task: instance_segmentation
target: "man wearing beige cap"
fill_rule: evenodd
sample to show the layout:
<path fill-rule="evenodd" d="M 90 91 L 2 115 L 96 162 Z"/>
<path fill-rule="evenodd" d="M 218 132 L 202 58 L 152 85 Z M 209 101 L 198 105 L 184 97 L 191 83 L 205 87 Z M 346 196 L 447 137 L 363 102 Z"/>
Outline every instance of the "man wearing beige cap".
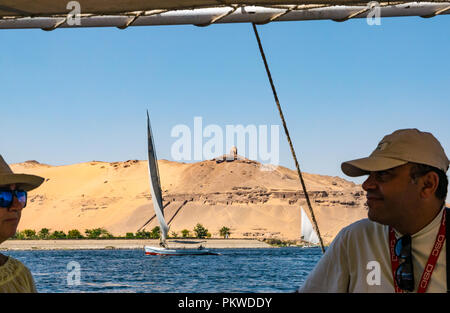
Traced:
<path fill-rule="evenodd" d="M 449 161 L 440 143 L 432 134 L 414 129 L 402 129 L 384 137 L 369 157 L 354 160 L 342 163 L 342 172 L 351 177 L 369 175 L 361 186 L 366 192 L 368 211 L 368 218 L 356 222 L 341 230 L 299 290 L 303 292 L 447 292 L 450 276 L 447 269 L 449 253 L 446 248 L 448 233 L 446 225 L 446 217 L 449 213 L 445 206 L 448 184 L 446 173 L 449 167 Z"/>
<path fill-rule="evenodd" d="M 25 174 L 19 174 L 13 173 L 11 169 L 0 154 L 0 244 L 14 235 L 21 217 L 21 213 L 27 202 L 27 192 L 38 187 L 43 183 L 44 179 L 38 176 Z M 36 292 L 35 284 L 29 269 L 16 259 L 0 254 L 0 293 L 25 292 Z"/>

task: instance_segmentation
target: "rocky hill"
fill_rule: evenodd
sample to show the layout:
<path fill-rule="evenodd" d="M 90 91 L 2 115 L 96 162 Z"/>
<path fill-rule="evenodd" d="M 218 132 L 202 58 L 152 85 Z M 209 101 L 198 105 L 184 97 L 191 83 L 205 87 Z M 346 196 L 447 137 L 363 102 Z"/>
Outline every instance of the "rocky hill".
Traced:
<path fill-rule="evenodd" d="M 243 158 L 221 162 L 211 160 L 194 163 L 181 163 L 163 160 L 157 161 L 160 171 L 166 218 L 170 223 L 170 231 L 180 234 L 183 229 L 192 230 L 197 223 L 203 224 L 214 237 L 219 237 L 219 230 L 223 225 L 231 228 L 231 237 L 300 239 L 300 206 L 309 212 L 296 172 L 283 167 L 271 167 Z M 131 161 L 110 163 L 97 161 L 63 166 L 51 166 L 32 161 L 10 165 L 15 172 L 39 175 L 45 178 L 43 185 L 29 194 L 28 206 L 23 212 L 19 230 L 48 228 L 52 230 L 81 230 L 102 227 L 116 235 L 122 235 L 142 229 L 150 230 L 157 225 L 150 196 L 147 161 Z M 335 177 L 304 173 L 304 178 L 320 230 L 325 242 L 329 243 L 341 228 L 366 216 L 365 197 L 360 185 Z"/>

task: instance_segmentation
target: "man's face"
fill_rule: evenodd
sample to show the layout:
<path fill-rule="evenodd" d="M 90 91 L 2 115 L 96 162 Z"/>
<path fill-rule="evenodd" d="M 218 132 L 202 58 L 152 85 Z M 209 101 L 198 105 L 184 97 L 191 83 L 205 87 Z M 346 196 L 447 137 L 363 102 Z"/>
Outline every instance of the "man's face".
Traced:
<path fill-rule="evenodd" d="M 12 205 L 9 209 L 0 207 L 0 243 L 13 236 L 16 232 L 17 227 L 20 220 L 21 215 L 22 205 L 15 196 Z M 6 190 L 4 189 L 14 190 L 16 189 L 16 185 L 12 185 L 4 186 L 0 186 L 0 190 Z"/>
<path fill-rule="evenodd" d="M 414 208 L 418 205 L 420 197 L 420 190 L 418 185 L 414 183 L 410 175 L 410 170 L 412 165 L 410 163 L 390 169 L 385 171 L 371 172 L 369 176 L 361 186 L 367 193 L 367 203 L 369 208 L 368 215 L 369 219 L 376 222 L 387 225 L 394 225 L 408 215 L 413 214 Z"/>

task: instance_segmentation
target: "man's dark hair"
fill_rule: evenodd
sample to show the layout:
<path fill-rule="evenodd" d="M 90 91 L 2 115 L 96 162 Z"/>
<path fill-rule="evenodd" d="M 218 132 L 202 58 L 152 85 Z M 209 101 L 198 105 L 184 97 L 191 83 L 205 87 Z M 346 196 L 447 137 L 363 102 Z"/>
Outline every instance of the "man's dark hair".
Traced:
<path fill-rule="evenodd" d="M 412 163 L 410 174 L 411 178 L 414 180 L 425 175 L 430 172 L 434 172 L 438 175 L 439 179 L 439 183 L 435 193 L 436 198 L 442 200 L 444 204 L 447 196 L 448 182 L 448 178 L 445 172 L 437 168 L 427 165 L 415 163 Z"/>

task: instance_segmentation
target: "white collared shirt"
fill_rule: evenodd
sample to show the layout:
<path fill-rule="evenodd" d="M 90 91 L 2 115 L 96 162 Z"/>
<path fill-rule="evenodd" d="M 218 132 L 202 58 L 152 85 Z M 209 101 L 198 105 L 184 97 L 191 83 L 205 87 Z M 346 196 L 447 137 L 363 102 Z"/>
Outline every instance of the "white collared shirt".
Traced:
<path fill-rule="evenodd" d="M 340 292 L 361 293 L 395 293 L 389 247 L 389 227 L 364 218 L 342 229 L 333 241 L 299 290 L 299 292 L 329 292 L 336 293 Z M 412 240 L 412 256 L 415 284 L 415 288 L 413 292 L 417 292 L 422 274 L 434 244 L 439 230 L 444 209 L 442 209 L 438 215 L 426 226 L 418 232 L 411 236 Z M 447 292 L 446 269 L 446 241 L 445 241 L 426 292 Z M 396 238 L 401 236 L 397 231 Z"/>

